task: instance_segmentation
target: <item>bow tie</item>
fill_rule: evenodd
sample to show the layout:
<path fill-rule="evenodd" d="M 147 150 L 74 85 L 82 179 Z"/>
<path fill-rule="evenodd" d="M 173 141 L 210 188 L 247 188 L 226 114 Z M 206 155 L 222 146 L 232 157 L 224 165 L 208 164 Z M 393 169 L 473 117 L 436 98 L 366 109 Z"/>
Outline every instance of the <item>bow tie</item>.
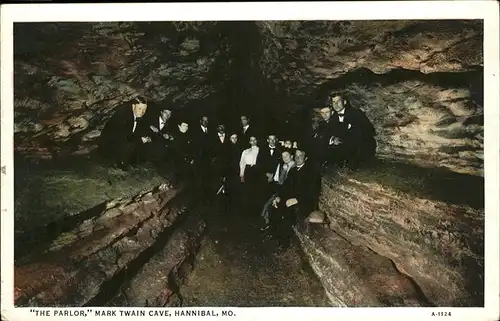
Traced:
<path fill-rule="evenodd" d="M 275 149 L 275 147 L 270 147 L 270 149 Z"/>
<path fill-rule="evenodd" d="M 344 113 L 338 113 L 339 116 L 344 116 Z"/>

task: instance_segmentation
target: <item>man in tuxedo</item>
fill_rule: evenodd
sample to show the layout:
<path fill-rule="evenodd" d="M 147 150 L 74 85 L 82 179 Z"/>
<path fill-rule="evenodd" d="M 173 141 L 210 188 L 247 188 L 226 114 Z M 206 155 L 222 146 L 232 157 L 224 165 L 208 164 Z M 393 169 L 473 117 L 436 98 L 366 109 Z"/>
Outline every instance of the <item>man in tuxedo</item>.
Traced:
<path fill-rule="evenodd" d="M 352 107 L 343 96 L 338 95 L 333 97 L 331 101 L 333 112 L 331 116 L 332 124 L 328 143 L 329 147 L 329 159 L 334 163 L 341 166 L 346 166 L 352 169 L 356 169 L 364 162 L 368 161 L 374 157 L 376 152 L 375 130 L 372 124 L 363 111 Z"/>
<path fill-rule="evenodd" d="M 163 108 L 164 109 L 152 110 L 148 117 L 149 121 L 149 126 L 150 134 L 152 142 L 149 147 L 149 153 L 151 160 L 161 162 L 165 161 L 167 156 L 168 150 L 171 146 L 173 138 L 172 133 L 172 127 L 169 123 L 170 118 L 171 120 L 172 113 L 169 109 Z"/>
<path fill-rule="evenodd" d="M 143 116 L 145 115 L 148 106 L 145 98 L 140 96 L 135 98 L 130 102 L 118 107 L 115 113 L 107 123 L 100 135 L 99 151 L 102 156 L 114 162 L 119 168 L 124 169 L 136 164 L 143 159 L 139 157 L 144 155 L 146 145 L 151 143 L 150 133 L 147 129 L 147 121 L 145 122 Z"/>
<path fill-rule="evenodd" d="M 257 159 L 257 163 L 260 168 L 261 172 L 265 175 L 268 182 L 271 183 L 273 180 L 274 171 L 276 170 L 276 166 L 279 164 L 281 156 L 281 152 L 279 147 L 277 145 L 277 137 L 273 134 L 269 134 L 267 140 L 267 146 L 261 148 Z"/>
<path fill-rule="evenodd" d="M 274 227 L 275 235 L 280 242 L 281 249 L 288 247 L 290 243 L 293 232 L 293 227 L 298 220 L 302 220 L 313 211 L 317 208 L 318 199 L 320 191 L 320 177 L 314 167 L 308 163 L 305 150 L 298 148 L 295 154 L 295 167 L 290 170 L 284 184 L 278 189 L 277 196 L 272 203 L 277 210 L 270 214 L 270 218 Z"/>

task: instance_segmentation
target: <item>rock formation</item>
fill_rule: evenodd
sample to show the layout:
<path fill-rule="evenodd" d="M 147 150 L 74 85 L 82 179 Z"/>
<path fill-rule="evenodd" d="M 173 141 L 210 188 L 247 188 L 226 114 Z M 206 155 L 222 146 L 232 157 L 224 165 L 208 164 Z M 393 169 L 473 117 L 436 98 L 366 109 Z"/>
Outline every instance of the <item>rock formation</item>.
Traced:
<path fill-rule="evenodd" d="M 74 226 L 68 227 L 54 239 L 46 239 L 39 243 L 36 250 L 19 260 L 15 269 L 15 301 L 18 306 L 77 306 L 90 305 L 97 306 L 108 305 L 131 306 L 163 306 L 176 304 L 178 299 L 176 290 L 189 271 L 189 263 L 195 254 L 205 227 L 205 223 L 196 211 L 186 207 L 186 196 L 182 196 L 182 190 L 160 187 L 151 192 L 128 199 L 117 199 L 106 203 L 93 209 L 91 217 L 85 217 Z"/>
<path fill-rule="evenodd" d="M 278 115 L 284 112 L 294 115 L 311 112 L 313 121 L 319 116 L 313 111 L 323 106 L 329 92 L 344 92 L 353 106 L 364 110 L 377 129 L 378 159 L 372 166 L 354 173 L 328 173 L 324 175 L 320 207 L 330 222 L 327 227 L 313 225 L 311 229 L 296 229 L 304 250 L 334 306 L 482 306 L 484 290 L 483 85 L 483 24 L 477 20 L 419 21 L 297 21 L 154 23 L 119 23 L 18 25 L 15 31 L 15 146 L 17 154 L 38 159 L 66 155 L 85 155 L 91 152 L 103 126 L 115 107 L 138 93 L 179 110 L 195 112 L 201 108 L 214 109 L 222 115 L 252 108 L 255 114 Z M 90 258 L 86 264 L 56 263 L 60 281 L 49 286 L 20 285 L 23 301 L 40 304 L 49 301 L 64 304 L 85 304 L 97 295 L 105 281 L 119 274 L 125 263 L 107 262 L 109 248 L 121 255 L 116 246 L 144 251 L 150 243 L 117 243 L 107 246 L 103 240 L 114 230 L 92 233 L 95 223 L 85 223 L 72 233 L 84 233 L 83 239 L 61 239 L 62 244 L 77 246 Z M 114 295 L 111 304 L 169 304 L 168 293 L 161 297 L 139 292 L 140 285 L 152 278 L 157 266 L 161 263 L 175 275 L 184 273 L 179 265 L 188 252 L 173 252 L 161 251 L 130 280 L 123 293 Z M 196 247 L 191 241 L 203 228 L 189 219 L 187 225 L 164 248 L 180 243 Z M 84 273 L 97 273 L 67 299 L 60 296 L 61 288 Z M 146 210 L 142 218 L 130 214 L 108 219 L 110 224 L 122 217 L 134 221 L 163 220 L 165 228 L 173 211 L 155 216 Z M 104 274 L 95 269 L 100 259 L 108 264 Z M 154 287 L 170 289 L 168 280 L 158 280 Z M 27 275 L 30 268 L 17 270 L 18 275 Z"/>

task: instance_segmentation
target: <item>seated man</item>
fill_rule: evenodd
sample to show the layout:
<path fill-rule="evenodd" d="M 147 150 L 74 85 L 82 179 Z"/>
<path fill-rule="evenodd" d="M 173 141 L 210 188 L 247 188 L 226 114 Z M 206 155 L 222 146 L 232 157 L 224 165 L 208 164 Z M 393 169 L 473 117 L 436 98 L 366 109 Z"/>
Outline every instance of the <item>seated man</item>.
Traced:
<path fill-rule="evenodd" d="M 297 220 L 303 220 L 310 213 L 316 209 L 320 190 L 320 183 L 319 176 L 312 166 L 308 164 L 305 150 L 298 148 L 295 154 L 295 167 L 290 170 L 286 179 L 283 185 L 278 191 L 277 196 L 272 203 L 277 210 L 270 214 L 270 222 L 275 235 L 279 240 L 281 249 L 288 247 L 290 243 L 293 232 L 293 227 L 297 222 Z"/>
<path fill-rule="evenodd" d="M 131 165 L 136 164 L 144 154 L 145 146 L 151 142 L 151 138 L 143 118 L 147 110 L 148 105 L 145 98 L 141 97 L 137 97 L 131 101 L 117 108 L 115 113 L 107 123 L 102 131 L 100 136 L 99 149 L 100 154 L 105 158 L 110 160 L 120 168 L 124 169 Z"/>
<path fill-rule="evenodd" d="M 273 178 L 273 192 L 271 196 L 265 204 L 263 210 L 261 214 L 264 219 L 265 225 L 261 230 L 267 230 L 269 227 L 269 209 L 277 195 L 279 187 L 283 185 L 287 177 L 290 170 L 295 167 L 295 163 L 293 159 L 293 155 L 289 149 L 284 149 L 281 153 L 282 160 L 277 166 L 274 173 Z"/>

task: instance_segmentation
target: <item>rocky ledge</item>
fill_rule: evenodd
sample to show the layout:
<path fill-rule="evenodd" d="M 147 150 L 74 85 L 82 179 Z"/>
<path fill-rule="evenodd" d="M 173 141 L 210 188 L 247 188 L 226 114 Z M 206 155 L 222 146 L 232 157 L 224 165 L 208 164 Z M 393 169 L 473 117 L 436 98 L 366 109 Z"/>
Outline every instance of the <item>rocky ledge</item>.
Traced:
<path fill-rule="evenodd" d="M 334 306 L 482 306 L 484 293 L 484 206 L 483 202 L 484 184 L 482 178 L 420 168 L 394 163 L 381 162 L 372 168 L 355 173 L 331 173 L 323 178 L 323 189 L 320 201 L 320 209 L 326 214 L 328 227 L 314 226 L 308 230 L 300 229 L 296 231 L 312 266 L 321 280 Z M 468 191 L 460 191 L 460 186 L 469 185 Z"/>
<path fill-rule="evenodd" d="M 189 271 L 205 228 L 205 223 L 195 209 L 185 207 L 188 197 L 183 187 L 171 188 L 164 184 L 150 192 L 130 198 L 113 200 L 87 211 L 85 218 L 72 227 L 68 227 L 53 238 L 46 234 L 39 234 L 40 242 L 30 253 L 17 261 L 14 276 L 16 306 L 74 306 L 97 305 L 156 306 L 179 305 L 183 299 L 179 295 L 178 287 Z"/>

